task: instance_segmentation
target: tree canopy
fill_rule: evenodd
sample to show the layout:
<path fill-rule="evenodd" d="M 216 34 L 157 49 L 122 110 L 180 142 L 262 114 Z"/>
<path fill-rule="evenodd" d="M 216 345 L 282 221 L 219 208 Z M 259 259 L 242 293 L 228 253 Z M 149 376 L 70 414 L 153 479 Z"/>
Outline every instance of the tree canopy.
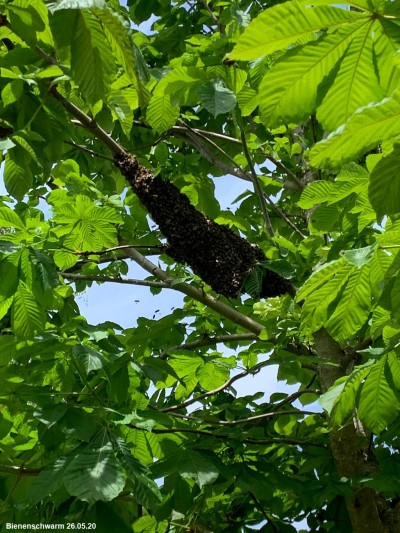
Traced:
<path fill-rule="evenodd" d="M 263 532 L 395 533 L 400 530 L 400 163 L 398 146 L 400 133 L 400 0 L 359 0 L 339 5 L 328 0 L 275 2 L 208 0 L 54 0 L 3 0 L 0 4 L 0 148 L 6 193 L 0 200 L 0 520 L 5 524 L 61 524 L 104 532 L 243 532 L 261 528 Z M 87 322 L 76 300 L 89 287 L 108 283 L 147 287 L 150 295 L 173 290 L 184 295 L 184 305 L 159 318 L 141 318 L 132 303 L 132 327 L 123 328 L 112 315 L 100 325 Z M 267 375 L 276 364 L 280 381 L 296 387 L 295 393 L 256 390 L 247 395 L 236 394 L 235 383 L 255 374 Z M 230 209 L 222 209 L 215 195 L 215 180 L 226 175 L 243 183 L 243 191 Z M 128 268 L 135 262 L 143 277 L 131 279 Z"/>

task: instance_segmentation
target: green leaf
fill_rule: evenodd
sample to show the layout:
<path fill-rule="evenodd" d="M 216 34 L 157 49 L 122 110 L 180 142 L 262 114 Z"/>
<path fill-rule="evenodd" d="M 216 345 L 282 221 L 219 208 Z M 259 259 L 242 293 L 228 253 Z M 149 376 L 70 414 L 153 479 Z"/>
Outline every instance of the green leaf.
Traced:
<path fill-rule="evenodd" d="M 222 385 L 229 379 L 230 372 L 228 367 L 224 365 L 224 363 L 220 361 L 216 361 L 214 362 L 208 362 L 204 365 L 199 368 L 197 374 L 201 387 L 207 391 L 213 390 Z"/>
<path fill-rule="evenodd" d="M 317 112 L 317 118 L 327 131 L 331 131 L 347 121 L 356 110 L 372 102 L 380 101 L 384 95 L 379 83 L 374 62 L 373 49 L 373 36 L 380 27 L 378 20 L 371 20 L 360 29 L 354 36 L 340 64 L 339 71 L 336 75 L 332 84 Z"/>
<path fill-rule="evenodd" d="M 382 158 L 375 166 L 371 173 L 369 189 L 369 197 L 371 204 L 379 218 L 385 215 L 391 215 L 400 213 L 400 179 L 399 175 L 400 167 L 398 153 L 397 149 L 387 156 Z"/>
<path fill-rule="evenodd" d="M 119 16 L 111 9 L 103 9 L 101 6 L 100 9 L 95 9 L 93 12 L 100 21 L 105 35 L 118 62 L 122 66 L 130 81 L 136 88 L 138 93 L 141 94 L 141 83 L 137 73 L 135 46 L 129 35 L 130 29 L 126 24 L 123 18 Z"/>
<path fill-rule="evenodd" d="M 162 133 L 170 129 L 175 124 L 179 117 L 179 107 L 172 104 L 171 97 L 168 95 L 153 95 L 150 100 L 146 113 L 146 117 L 148 122 L 158 133 Z"/>
<path fill-rule="evenodd" d="M 365 323 L 371 310 L 371 289 L 369 281 L 369 265 L 366 265 L 353 271 L 350 276 L 335 310 L 326 324 L 327 329 L 336 340 L 341 341 L 347 340 L 359 330 Z"/>
<path fill-rule="evenodd" d="M 327 268 L 324 276 L 317 276 L 313 279 L 310 278 L 303 288 L 304 290 L 300 297 L 304 294 L 309 294 L 306 298 L 301 311 L 301 329 L 305 332 L 312 333 L 319 330 L 322 327 L 326 325 L 331 314 L 330 306 L 335 300 L 339 298 L 340 292 L 354 269 L 350 264 L 342 263 L 340 261 L 335 262 L 336 268 L 332 270 Z M 312 292 L 308 293 L 311 287 L 313 287 Z M 317 281 L 320 286 L 317 288 Z M 322 285 L 319 283 L 324 280 Z M 342 300 L 339 300 L 339 306 Z"/>
<path fill-rule="evenodd" d="M 327 139 L 316 144 L 310 151 L 310 161 L 313 166 L 320 168 L 338 167 L 346 162 L 356 158 L 376 146 L 381 141 L 393 138 L 400 133 L 400 92 L 395 92 L 390 98 L 386 98 L 379 102 L 371 104 L 357 111 L 346 124 L 331 134 Z"/>
<path fill-rule="evenodd" d="M 230 55 L 231 59 L 242 60 L 252 60 L 285 48 L 289 45 L 303 38 L 308 37 L 313 33 L 324 28 L 336 28 L 367 17 L 365 13 L 352 11 L 330 6 L 314 6 L 306 2 L 291 1 L 271 7 L 262 13 L 247 27 Z"/>
<path fill-rule="evenodd" d="M 298 206 L 303 209 L 309 209 L 320 203 L 326 202 L 332 199 L 335 194 L 337 190 L 336 184 L 325 180 L 317 181 L 311 183 L 304 189 L 298 202 Z"/>
<path fill-rule="evenodd" d="M 366 428 L 376 434 L 381 433 L 398 416 L 400 409 L 400 404 L 399 399 L 388 380 L 388 355 L 386 354 L 371 367 L 370 371 L 363 384 L 360 393 L 357 407 L 359 416 Z"/>
<path fill-rule="evenodd" d="M 1 92 L 1 97 L 4 107 L 11 105 L 18 101 L 22 97 L 24 84 L 23 80 L 14 80 L 6 85 Z"/>
<path fill-rule="evenodd" d="M 81 451 L 78 451 L 65 470 L 63 479 L 67 491 L 72 495 L 91 504 L 98 500 L 105 501 L 110 501 L 118 496 L 124 488 L 125 482 L 125 477 L 122 468 L 116 459 L 110 442 L 107 442 L 100 447 L 93 448 L 89 445 Z"/>
<path fill-rule="evenodd" d="M 85 345 L 77 345 L 73 347 L 73 353 L 77 359 L 79 363 L 83 365 L 88 375 L 88 373 L 94 370 L 98 370 L 104 366 L 105 361 L 103 355 L 90 347 Z"/>
<path fill-rule="evenodd" d="M 134 490 L 134 495 L 138 502 L 146 508 L 152 510 L 160 503 L 162 499 L 160 491 L 157 485 L 152 478 L 149 468 L 139 460 L 133 456 L 123 440 L 121 439 L 116 439 L 116 452 L 117 456 L 125 470 L 128 478 L 133 482 Z"/>
<path fill-rule="evenodd" d="M 45 500 L 63 485 L 63 476 L 65 468 L 68 463 L 69 459 L 65 457 L 63 457 L 56 460 L 54 464 L 47 467 L 39 473 L 32 483 L 29 498 L 29 502 L 32 506 L 38 504 L 41 500 Z"/>
<path fill-rule="evenodd" d="M 337 397 L 336 395 L 336 400 L 330 412 L 333 422 L 338 425 L 343 425 L 348 419 L 354 411 L 357 395 L 362 382 L 370 372 L 372 361 L 364 365 L 355 369 L 345 381 L 343 389 Z M 338 390 L 344 378 L 341 378 L 329 391 Z"/>
<path fill-rule="evenodd" d="M 0 227 L 6 227 L 18 229 L 24 231 L 25 229 L 25 225 L 17 214 L 11 208 L 7 207 L 0 207 Z"/>
<path fill-rule="evenodd" d="M 9 194 L 18 200 L 22 200 L 22 199 L 32 186 L 33 182 L 32 178 L 32 174 L 28 166 L 23 163 L 24 162 L 19 161 L 14 151 L 15 149 L 8 152 L 5 157 L 4 182 L 7 190 Z"/>
<path fill-rule="evenodd" d="M 300 121 L 314 112 L 317 106 L 317 100 L 322 88 L 321 84 L 334 68 L 362 22 L 347 26 L 334 33 L 321 36 L 317 41 L 289 50 L 282 58 L 278 59 L 264 77 L 259 87 L 260 109 L 263 118 L 269 127 L 275 127 L 287 123 Z"/>
<path fill-rule="evenodd" d="M 87 9 L 94 8 L 103 9 L 106 4 L 105 0 L 56 0 L 56 1 L 48 3 L 47 6 L 50 11 L 53 12 L 60 10 L 73 9 Z"/>
<path fill-rule="evenodd" d="M 231 90 L 224 86 L 223 81 L 215 81 L 204 84 L 201 88 L 198 89 L 198 95 L 203 106 L 216 117 L 217 116 L 228 112 L 235 108 L 237 102 L 235 94 Z"/>
<path fill-rule="evenodd" d="M 45 313 L 35 300 L 31 291 L 26 283 L 20 281 L 18 288 L 15 294 L 12 309 L 12 324 L 15 334 L 23 338 L 32 338 L 35 333 L 44 329 L 45 321 Z"/>
<path fill-rule="evenodd" d="M 115 60 L 111 49 L 107 42 L 104 38 L 104 34 L 100 23 L 97 18 L 90 13 L 85 11 L 76 11 L 75 16 L 75 28 L 73 38 L 71 45 L 71 76 L 77 84 L 85 98 L 93 104 L 102 99 L 106 99 L 109 93 L 111 83 L 115 74 Z"/>
<path fill-rule="evenodd" d="M 366 247 L 353 250 L 344 251 L 341 255 L 350 263 L 358 267 L 360 267 L 371 261 L 372 258 L 376 249 L 376 245 L 372 245 Z"/>

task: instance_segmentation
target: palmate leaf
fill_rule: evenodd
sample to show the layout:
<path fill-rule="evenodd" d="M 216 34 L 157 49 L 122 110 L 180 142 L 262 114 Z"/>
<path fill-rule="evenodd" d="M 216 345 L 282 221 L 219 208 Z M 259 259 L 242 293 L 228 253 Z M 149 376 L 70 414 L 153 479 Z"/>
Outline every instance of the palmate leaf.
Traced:
<path fill-rule="evenodd" d="M 369 17 L 366 13 L 346 10 L 341 8 L 329 6 L 313 6 L 308 2 L 291 1 L 271 7 L 262 13 L 247 27 L 230 55 L 231 59 L 242 60 L 252 60 L 285 48 L 289 45 L 323 28 L 335 28 Z"/>
<path fill-rule="evenodd" d="M 310 163 L 317 168 L 336 168 L 368 151 L 373 148 L 380 142 L 394 137 L 400 133 L 400 92 L 396 91 L 392 96 L 362 108 L 353 115 L 346 124 L 331 134 L 327 139 L 316 144 L 310 152 Z"/>
<path fill-rule="evenodd" d="M 115 457 L 111 443 L 107 442 L 103 446 L 94 448 L 90 445 L 78 452 L 68 465 L 65 470 L 63 478 L 64 484 L 69 494 L 87 502 L 92 503 L 98 500 L 105 501 L 110 501 L 118 496 L 124 488 L 125 482 L 125 476 L 121 466 Z"/>
<path fill-rule="evenodd" d="M 71 76 L 79 87 L 83 95 L 89 102 L 93 104 L 102 99 L 106 99 L 110 89 L 110 85 L 115 75 L 115 63 L 114 56 L 110 47 L 104 37 L 104 33 L 101 25 L 97 18 L 89 12 L 85 11 L 75 11 L 74 32 L 71 47 Z"/>
<path fill-rule="evenodd" d="M 272 66 L 271 70 L 267 72 L 260 85 L 259 93 L 260 103 L 260 110 L 265 121 L 272 128 L 284 123 L 300 121 L 315 111 L 317 104 L 317 98 L 320 85 L 326 76 L 330 73 L 345 51 L 354 35 L 365 22 L 358 21 L 353 24 L 339 29 L 336 33 L 324 35 L 317 40 L 302 46 L 290 50 Z"/>
<path fill-rule="evenodd" d="M 380 29 L 379 21 L 369 19 L 354 35 L 341 63 L 339 70 L 330 88 L 317 112 L 317 117 L 326 131 L 331 131 L 347 121 L 354 112 L 361 107 L 375 101 L 380 101 L 384 95 L 379 84 L 374 63 L 373 49 L 373 37 Z"/>

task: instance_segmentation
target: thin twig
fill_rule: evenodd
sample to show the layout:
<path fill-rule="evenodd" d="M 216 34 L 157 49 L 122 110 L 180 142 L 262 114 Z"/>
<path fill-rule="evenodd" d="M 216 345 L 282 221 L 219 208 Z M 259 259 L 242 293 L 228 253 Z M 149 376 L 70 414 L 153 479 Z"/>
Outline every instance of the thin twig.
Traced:
<path fill-rule="evenodd" d="M 189 421 L 197 422 L 203 425 L 230 426 L 233 426 L 256 422 L 270 418 L 273 418 L 278 416 L 295 415 L 301 416 L 319 414 L 317 415 L 323 416 L 323 413 L 316 413 L 313 411 L 288 410 L 286 411 L 274 411 L 241 419 L 231 421 L 211 419 L 209 418 L 201 418 L 188 414 L 180 414 L 170 412 L 171 416 Z"/>
<path fill-rule="evenodd" d="M 76 144 L 75 142 L 71 141 L 64 141 L 64 143 L 72 146 L 95 157 L 101 158 L 109 161 L 113 162 L 113 158 L 112 158 L 108 156 L 92 150 L 83 145 Z"/>
<path fill-rule="evenodd" d="M 265 195 L 265 197 L 268 202 L 271 206 L 276 212 L 287 224 L 289 226 L 303 239 L 307 238 L 306 237 L 290 220 L 277 206 L 268 195 Z"/>
<path fill-rule="evenodd" d="M 325 444 L 288 438 L 278 438 L 264 439 L 246 438 L 240 439 L 240 435 L 232 434 L 223 434 L 210 431 L 193 429 L 191 428 L 172 428 L 158 429 L 154 428 L 150 431 L 155 434 L 166 434 L 181 433 L 192 434 L 226 440 L 232 439 L 239 440 L 243 443 L 266 446 L 266 445 L 279 444 L 283 444 L 297 446 L 312 446 L 326 448 Z M 128 427 L 134 430 L 147 431 L 145 428 L 139 427 L 132 424 L 127 424 Z"/>
<path fill-rule="evenodd" d="M 302 389 L 288 396 L 280 402 L 274 406 L 276 411 L 283 407 L 285 405 L 292 402 L 300 397 L 304 394 L 314 394 L 319 395 L 323 392 L 319 389 Z"/>
<path fill-rule="evenodd" d="M 158 254 L 165 250 L 165 245 L 156 246 L 150 245 L 134 245 L 128 244 L 130 245 L 121 245 L 99 251 L 77 251 L 66 249 L 67 252 L 76 255 L 86 256 L 93 255 L 102 255 L 113 252 L 123 250 L 128 250 L 132 248 L 145 249 L 155 249 L 159 251 Z"/>
<path fill-rule="evenodd" d="M 218 18 L 216 17 L 211 9 L 207 3 L 206 0 L 200 0 L 200 1 L 203 5 L 209 14 L 211 18 L 217 26 L 220 33 L 221 31 L 222 33 L 222 27 L 220 22 Z"/>
<path fill-rule="evenodd" d="M 279 533 L 279 530 L 275 525 L 273 521 L 270 517 L 266 512 L 258 499 L 252 491 L 249 491 L 249 495 L 253 500 L 257 508 L 267 521 L 268 523 L 271 527 L 274 532 Z"/>
<path fill-rule="evenodd" d="M 233 334 L 219 335 L 210 337 L 206 337 L 199 339 L 195 341 L 187 342 L 182 344 L 171 346 L 165 349 L 161 354 L 161 356 L 169 352 L 173 351 L 188 350 L 192 350 L 200 347 L 209 346 L 215 345 L 219 343 L 223 343 L 236 342 L 245 340 L 249 340 L 249 341 L 257 339 L 256 335 L 252 333 L 241 333 L 239 334 Z"/>
<path fill-rule="evenodd" d="M 128 278 L 118 277 L 99 275 L 90 275 L 74 273 L 60 272 L 59 273 L 60 276 L 71 281 L 85 281 L 106 282 L 131 285 L 148 287 L 165 288 L 171 288 L 169 284 L 159 281 L 141 280 Z"/>
<path fill-rule="evenodd" d="M 35 476 L 39 475 L 43 468 L 31 469 L 17 466 L 7 465 L 0 465 L 0 473 L 11 474 L 19 476 Z"/>
<path fill-rule="evenodd" d="M 228 388 L 236 381 L 245 377 L 249 375 L 253 375 L 257 373 L 264 367 L 270 365 L 270 361 L 263 361 L 254 366 L 250 369 L 246 369 L 232 377 L 219 387 L 210 391 L 201 394 L 193 398 L 187 400 L 177 405 L 161 409 L 159 411 L 166 412 L 171 412 L 183 409 L 199 401 L 208 397 L 213 396 L 224 390 Z"/>
<path fill-rule="evenodd" d="M 247 316 L 202 291 L 194 286 L 183 282 L 177 284 L 175 279 L 162 269 L 150 261 L 135 249 L 131 249 L 128 253 L 131 258 L 145 270 L 155 277 L 169 285 L 171 289 L 176 290 L 202 303 L 219 314 L 230 320 L 234 323 L 255 334 L 258 336 L 264 328 L 264 326 Z"/>
<path fill-rule="evenodd" d="M 257 175 L 255 171 L 253 163 L 249 152 L 246 139 L 245 134 L 243 130 L 241 130 L 242 147 L 252 176 L 252 180 L 255 192 L 259 199 L 260 204 L 264 219 L 266 229 L 270 236 L 274 237 L 274 231 L 270 219 L 266 205 L 265 195 L 262 189 Z"/>

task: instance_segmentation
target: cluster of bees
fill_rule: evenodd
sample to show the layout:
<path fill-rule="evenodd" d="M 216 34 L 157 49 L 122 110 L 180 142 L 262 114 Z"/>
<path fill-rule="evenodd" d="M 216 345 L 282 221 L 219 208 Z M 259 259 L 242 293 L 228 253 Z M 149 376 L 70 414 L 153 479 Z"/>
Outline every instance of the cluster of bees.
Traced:
<path fill-rule="evenodd" d="M 158 175 L 154 176 L 150 170 L 144 167 L 132 156 L 116 158 L 115 163 L 126 178 L 168 242 L 165 253 L 178 262 L 189 265 L 194 273 L 221 295 L 236 298 L 244 289 L 246 278 L 256 265 L 267 260 L 261 249 L 236 234 L 228 227 L 217 223 L 200 212 L 191 204 L 187 196 L 181 193 L 175 185 L 163 179 Z M 279 275 L 266 268 L 259 297 L 275 296 L 289 292 L 289 283 Z"/>

